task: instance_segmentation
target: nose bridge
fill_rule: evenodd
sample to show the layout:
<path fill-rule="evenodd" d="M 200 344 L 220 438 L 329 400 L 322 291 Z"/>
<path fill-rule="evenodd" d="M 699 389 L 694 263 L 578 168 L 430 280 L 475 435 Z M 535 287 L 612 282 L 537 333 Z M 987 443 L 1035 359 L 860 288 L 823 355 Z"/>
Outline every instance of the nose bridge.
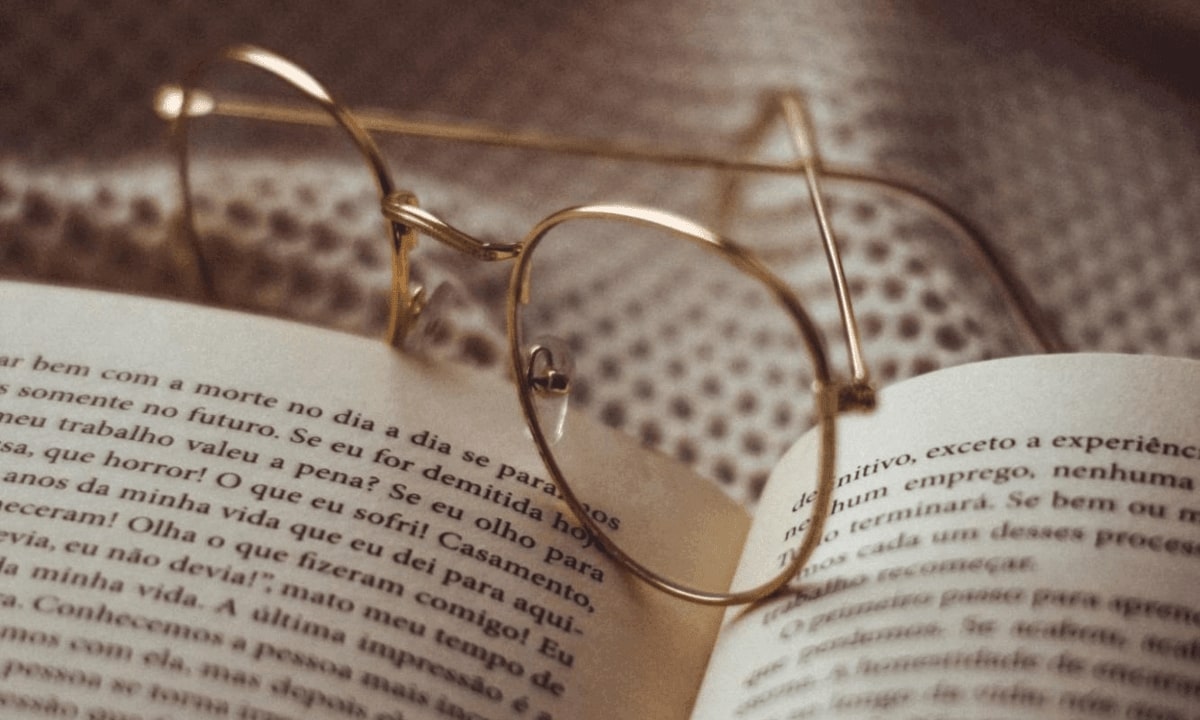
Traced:
<path fill-rule="evenodd" d="M 395 191 L 384 196 L 382 203 L 382 213 L 388 220 L 429 236 L 457 250 L 478 259 L 487 261 L 512 259 L 517 256 L 521 249 L 521 243 L 496 243 L 485 241 L 455 227 L 416 204 L 412 194 L 406 191 Z"/>

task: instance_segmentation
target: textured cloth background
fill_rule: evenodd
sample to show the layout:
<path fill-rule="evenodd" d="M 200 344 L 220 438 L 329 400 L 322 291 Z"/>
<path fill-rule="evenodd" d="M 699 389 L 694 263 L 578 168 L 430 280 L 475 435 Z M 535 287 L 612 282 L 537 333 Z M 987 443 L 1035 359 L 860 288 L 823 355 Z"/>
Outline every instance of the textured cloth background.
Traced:
<path fill-rule="evenodd" d="M 257 42 L 305 65 L 346 103 L 715 151 L 730 147 L 767 87 L 798 87 L 811 101 L 819 141 L 827 159 L 914 179 L 972 218 L 994 238 L 1074 348 L 1200 356 L 1200 245 L 1200 160 L 1195 103 L 1185 93 L 1074 38 L 1035 10 L 1006 3 L 798 2 L 787 0 L 634 2 L 360 2 L 342 3 L 8 2 L 0 13 L 0 274 L 163 294 L 179 292 L 163 249 L 177 203 L 174 177 L 150 103 L 154 89 L 218 47 L 235 42 Z M 692 343 L 662 351 L 661 318 L 690 315 L 694 298 L 638 304 L 649 284 L 613 286 L 582 267 L 563 269 L 576 281 L 579 312 L 563 321 L 608 349 L 595 358 L 611 367 L 612 385 L 588 403 L 602 418 L 715 476 L 736 496 L 752 497 L 774 459 L 804 428 L 803 401 L 778 380 L 794 352 L 770 344 L 768 334 L 738 333 L 750 309 L 724 305 L 690 328 Z M 205 201 L 222 304 L 370 333 L 383 325 L 388 260 L 369 177 L 361 167 L 311 160 L 301 147 L 266 146 L 240 152 Z M 828 188 L 875 371 L 885 381 L 983 357 L 1027 351 L 949 231 L 923 208 L 880 192 L 831 182 Z M 511 241 L 548 212 L 584 201 L 622 201 L 662 206 L 711 221 L 714 177 L 637 166 L 413 142 L 385 143 L 399 183 L 420 195 L 423 205 L 471 232 Z M 768 253 L 828 324 L 833 311 L 800 186 L 755 185 L 733 234 Z M 428 241 L 418 262 L 423 277 L 457 276 L 468 295 L 441 352 L 503 372 L 499 314 L 505 273 L 437 251 Z M 713 344 L 722 348 L 721 374 L 692 369 Z M 776 141 L 765 152 L 786 154 Z"/>

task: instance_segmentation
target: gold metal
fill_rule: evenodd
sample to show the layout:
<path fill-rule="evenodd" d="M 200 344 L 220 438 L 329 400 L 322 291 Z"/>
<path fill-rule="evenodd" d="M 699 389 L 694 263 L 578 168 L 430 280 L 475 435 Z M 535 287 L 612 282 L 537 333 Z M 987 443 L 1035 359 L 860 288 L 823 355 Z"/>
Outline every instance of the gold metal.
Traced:
<path fill-rule="evenodd" d="M 864 182 L 917 200 L 959 229 L 1001 287 L 1027 331 L 1047 350 L 1063 347 L 1019 281 L 1007 271 L 987 237 L 960 214 L 917 186 L 859 170 L 824 163 L 815 145 L 813 128 L 798 93 L 775 94 L 751 133 L 757 138 L 775 118 L 782 117 L 798 157 L 787 162 L 763 161 L 627 143 L 573 138 L 544 133 L 516 132 L 476 124 L 413 121 L 385 112 L 352 113 L 339 103 L 309 74 L 281 56 L 252 46 L 236 46 L 197 68 L 179 85 L 163 86 L 156 99 L 156 111 L 171 124 L 183 195 L 184 239 L 195 260 L 201 284 L 211 296 L 213 286 L 194 227 L 194 211 L 188 167 L 188 124 L 194 119 L 213 115 L 340 128 L 348 133 L 372 170 L 381 199 L 381 211 L 391 225 L 392 285 L 387 342 L 399 348 L 425 302 L 422 290 L 410 288 L 408 255 L 421 233 L 480 260 L 515 260 L 506 305 L 510 355 L 523 415 L 545 465 L 578 520 L 624 566 L 651 585 L 680 598 L 709 605 L 743 604 L 760 599 L 780 589 L 801 570 L 819 543 L 833 498 L 837 414 L 850 409 L 871 409 L 875 401 L 836 240 L 821 191 L 822 180 Z M 761 586 L 738 592 L 717 592 L 685 586 L 629 557 L 584 508 L 560 468 L 534 409 L 534 395 L 567 391 L 570 379 L 557 370 L 552 351 L 537 345 L 526 355 L 520 346 L 517 312 L 530 299 L 530 264 L 534 251 L 552 229 L 566 222 L 586 222 L 600 219 L 618 220 L 655 228 L 704 248 L 764 285 L 795 323 L 807 349 L 813 369 L 816 426 L 819 434 L 818 478 L 810 523 L 789 565 Z M 850 362 L 850 380 L 841 382 L 831 372 L 820 331 L 793 291 L 749 250 L 693 222 L 663 211 L 626 205 L 590 205 L 565 209 L 543 219 L 518 243 L 489 243 L 453 226 L 418 206 L 416 195 L 397 188 L 369 131 L 605 158 L 706 168 L 741 174 L 750 172 L 804 176 L 837 295 Z M 252 99 L 216 97 L 199 87 L 212 64 L 225 61 L 243 63 L 275 75 L 301 92 L 317 109 L 259 102 Z M 740 180 L 727 180 L 720 205 L 727 211 L 740 195 Z"/>
<path fill-rule="evenodd" d="M 895 176 L 887 176 L 858 167 L 826 162 L 817 154 L 802 98 L 794 91 L 768 94 L 748 135 L 755 143 L 781 114 L 784 118 L 800 157 L 785 161 L 764 160 L 703 153 L 654 145 L 496 128 L 489 125 L 448 120 L 430 121 L 409 120 L 390 112 L 378 110 L 356 110 L 354 116 L 362 129 L 412 137 L 436 139 L 607 159 L 709 169 L 727 173 L 726 183 L 718 198 L 722 217 L 727 217 L 736 204 L 742 180 L 747 174 L 804 176 L 815 208 L 820 193 L 813 193 L 818 180 L 867 184 L 920 204 L 948 224 L 960 236 L 979 267 L 1000 288 L 1003 299 L 1029 340 L 1044 352 L 1066 352 L 1070 348 L 1034 300 L 1024 283 L 1012 272 L 998 247 L 975 223 L 917 183 Z M 159 92 L 158 113 L 168 120 L 184 115 L 195 117 L 210 115 L 305 125 L 335 126 L 338 122 L 325 111 L 246 98 L 218 98 L 193 88 L 183 102 L 181 85 L 164 85 Z M 850 351 L 855 382 L 869 383 L 861 352 Z M 844 323 L 847 316 L 849 292 L 835 280 Z M 819 224 L 827 249 L 832 236 L 826 212 Z"/>
<path fill-rule="evenodd" d="M 319 112 L 328 124 L 339 127 L 347 133 L 370 168 L 381 198 L 391 198 L 416 205 L 416 196 L 404 191 L 397 193 L 388 168 L 372 137 L 343 105 L 335 101 L 327 90 L 306 71 L 285 58 L 252 45 L 238 45 L 226 49 L 210 60 L 196 66 L 181 84 L 161 88 L 155 99 L 155 109 L 161 117 L 169 122 L 171 143 L 176 156 L 181 192 L 182 225 L 181 230 L 182 241 L 195 260 L 194 267 L 202 293 L 210 300 L 215 297 L 215 286 L 204 257 L 204 250 L 195 230 L 195 211 L 193 202 L 188 153 L 189 121 L 212 100 L 210 96 L 197 88 L 215 65 L 226 62 L 242 63 L 274 75 L 290 85 L 320 107 Z M 392 281 L 389 303 L 389 324 L 384 338 L 393 346 L 399 346 L 415 319 L 418 304 L 416 295 L 409 287 L 409 253 L 417 241 L 416 231 L 395 221 L 391 221 Z"/>
<path fill-rule="evenodd" d="M 520 253 L 522 246 L 518 243 L 492 243 L 477 238 L 448 224 L 439 218 L 419 208 L 414 197 L 407 194 L 393 193 L 383 197 L 382 210 L 384 216 L 409 228 L 423 232 L 459 251 L 478 259 L 487 261 L 512 259 Z"/>
<path fill-rule="evenodd" d="M 817 220 L 835 290 L 851 367 L 853 391 L 841 393 L 840 397 L 847 410 L 874 408 L 875 394 L 870 382 L 850 293 L 837 244 L 820 189 L 821 157 L 817 151 L 810 118 L 800 97 L 794 91 L 779 96 L 779 107 L 788 127 L 790 137 L 804 164 L 804 174 L 814 214 Z"/>
<path fill-rule="evenodd" d="M 819 328 L 804 309 L 796 294 L 749 250 L 693 222 L 664 211 L 621 205 L 591 205 L 564 209 L 542 220 L 526 236 L 513 269 L 507 305 L 510 358 L 515 368 L 522 411 L 542 459 L 578 521 L 599 540 L 607 552 L 644 581 L 665 592 L 696 603 L 727 606 L 748 603 L 774 593 L 799 573 L 819 544 L 832 502 L 835 468 L 837 397 L 840 386 L 832 377 Z M 735 592 L 713 592 L 682 584 L 646 566 L 628 554 L 612 538 L 605 527 L 591 517 L 565 477 L 537 417 L 533 396 L 538 392 L 528 372 L 519 371 L 525 361 L 518 332 L 519 306 L 528 302 L 531 289 L 530 272 L 537 247 L 551 230 L 567 221 L 614 219 L 660 229 L 707 249 L 765 285 L 795 323 L 807 349 L 813 369 L 816 429 L 820 434 L 817 483 L 811 518 L 798 549 L 787 566 L 771 579 L 755 587 Z"/>

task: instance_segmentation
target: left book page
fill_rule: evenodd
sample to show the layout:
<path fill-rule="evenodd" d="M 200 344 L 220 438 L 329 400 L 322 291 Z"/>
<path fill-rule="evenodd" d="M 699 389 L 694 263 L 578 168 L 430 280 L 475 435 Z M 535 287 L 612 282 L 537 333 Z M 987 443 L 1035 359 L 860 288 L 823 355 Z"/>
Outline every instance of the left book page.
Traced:
<path fill-rule="evenodd" d="M 163 301 L 0 282 L 0 708 L 4 717 L 476 718 L 686 717 L 720 620 L 719 613 L 669 599 L 622 572 L 596 549 L 560 501 L 524 431 L 514 392 L 502 379 L 406 358 L 381 343 L 289 323 Z M 680 501 L 727 518 L 728 537 L 706 545 L 729 555 L 687 559 L 731 573 L 745 530 L 744 513 L 702 483 Z M 616 468 L 643 451 L 602 429 L 591 429 Z M 639 508 L 602 508 L 616 516 Z"/>

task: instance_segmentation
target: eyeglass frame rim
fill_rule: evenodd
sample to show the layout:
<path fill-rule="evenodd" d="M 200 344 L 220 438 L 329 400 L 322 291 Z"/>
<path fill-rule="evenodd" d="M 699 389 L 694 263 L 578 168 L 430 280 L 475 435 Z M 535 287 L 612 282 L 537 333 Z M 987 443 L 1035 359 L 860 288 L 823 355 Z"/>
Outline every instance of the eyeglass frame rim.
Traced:
<path fill-rule="evenodd" d="M 735 605 L 760 600 L 789 582 L 803 567 L 818 543 L 831 504 L 836 443 L 836 415 L 848 406 L 874 395 L 868 386 L 852 387 L 868 380 L 864 369 L 854 368 L 855 381 L 847 386 L 832 381 L 820 332 L 804 336 L 814 368 L 814 395 L 818 425 L 821 429 L 817 493 L 809 527 L 791 563 L 773 579 L 750 590 L 728 593 L 711 593 L 686 587 L 657 574 L 624 552 L 588 514 L 561 473 L 541 429 L 532 401 L 534 391 L 524 373 L 517 328 L 518 286 L 527 289 L 529 258 L 542 237 L 553 227 L 574 217 L 605 215 L 609 207 L 621 209 L 608 217 L 638 220 L 626 214 L 633 206 L 590 205 L 564 209 L 541 220 L 519 244 L 494 246 L 456 229 L 418 207 L 415 194 L 398 191 L 374 139 L 345 106 L 337 103 L 323 86 L 293 61 L 253 45 L 237 45 L 196 66 L 178 87 L 180 111 L 170 119 L 180 178 L 188 242 L 196 259 L 204 288 L 211 296 L 213 289 L 196 232 L 188 163 L 188 107 L 209 69 L 222 60 L 239 62 L 265 71 L 286 82 L 316 103 L 350 136 L 372 170 L 381 198 L 381 209 L 391 225 L 393 254 L 389 328 L 385 341 L 398 345 L 416 313 L 419 294 L 408 294 L 407 252 L 415 245 L 417 229 L 483 260 L 516 258 L 508 295 L 507 312 L 509 342 L 522 410 L 544 463 L 563 489 L 566 502 L 576 516 L 626 568 L 659 589 L 681 598 L 708 605 Z M 726 259 L 749 260 L 754 270 L 738 267 L 772 288 L 800 325 L 816 328 L 795 294 L 747 250 L 711 232 Z M 837 288 L 840 265 L 836 243 L 830 240 L 814 180 L 822 172 L 836 176 L 820 167 L 819 155 L 800 146 L 812 138 L 793 139 L 801 156 L 792 171 L 803 171 L 808 177 L 815 211 L 827 242 L 826 249 Z M 990 247 L 972 235 L 972 226 L 928 193 L 865 174 L 849 173 L 849 178 L 905 191 L 956 221 L 979 246 Z M 854 316 L 852 308 L 843 312 L 843 324 L 849 341 Z M 1007 269 L 997 259 L 984 253 L 988 270 Z M 1028 319 L 1028 307 L 1016 302 L 1018 316 Z M 694 240 L 706 241 L 704 237 L 666 227 Z M 1011 288 L 1002 275 L 1002 287 L 1012 295 Z M 650 210 L 682 220 L 677 215 Z"/>
<path fill-rule="evenodd" d="M 516 258 L 506 298 L 506 324 L 519 404 L 544 466 L 558 485 L 573 515 L 621 565 L 654 587 L 673 596 L 701 604 L 726 606 L 749 603 L 766 597 L 790 581 L 801 570 L 819 543 L 832 501 L 836 444 L 836 416 L 839 410 L 839 387 L 832 377 L 821 333 L 795 293 L 749 250 L 685 218 L 663 211 L 635 206 L 594 204 L 563 209 L 538 222 L 518 244 L 496 248 L 456 229 L 418 206 L 414 194 L 395 190 L 395 183 L 375 141 L 346 107 L 335 101 L 329 91 L 305 70 L 284 57 L 252 45 L 233 46 L 195 67 L 180 87 L 180 112 L 173 117 L 171 137 L 176 149 L 188 240 L 203 266 L 195 224 L 188 159 L 188 117 L 192 96 L 211 68 L 221 61 L 232 61 L 262 70 L 292 86 L 318 105 L 349 135 L 373 172 L 381 198 L 381 209 L 392 225 L 393 256 L 411 249 L 418 229 L 483 260 Z M 818 454 L 818 480 L 809 525 L 789 563 L 762 584 L 742 591 L 720 592 L 702 590 L 677 581 L 646 566 L 624 550 L 586 511 L 550 448 L 533 405 L 534 394 L 520 344 L 518 309 L 529 297 L 529 269 L 534 250 L 550 230 L 570 219 L 603 218 L 638 222 L 669 231 L 715 251 L 734 266 L 765 285 L 797 324 L 813 367 L 814 413 L 822 442 Z M 393 261 L 393 301 L 398 297 L 396 271 L 407 263 Z M 390 322 L 386 339 L 396 346 L 395 328 Z"/>
<path fill-rule="evenodd" d="M 662 211 L 628 206 L 596 204 L 566 208 L 546 217 L 533 227 L 522 240 L 523 251 L 514 261 L 507 297 L 506 312 L 510 358 L 515 375 L 523 415 L 542 460 L 576 518 L 621 565 L 652 586 L 675 597 L 703 605 L 718 606 L 744 605 L 770 596 L 798 575 L 820 543 L 831 508 L 835 483 L 836 447 L 836 417 L 843 408 L 842 395 L 846 386 L 833 380 L 822 335 L 793 290 L 768 268 L 751 251 L 687 219 Z M 536 392 L 525 370 L 519 327 L 519 307 L 529 301 L 530 267 L 537 247 L 554 228 L 568 221 L 592 219 L 630 221 L 667 231 L 717 253 L 720 257 L 764 285 L 798 326 L 813 367 L 814 425 L 820 434 L 815 492 L 808 526 L 788 563 L 768 580 L 744 590 L 721 592 L 706 591 L 682 583 L 654 570 L 626 552 L 590 514 L 565 477 L 543 429 L 533 400 Z"/>
<path fill-rule="evenodd" d="M 839 410 L 839 385 L 833 381 L 821 332 L 791 289 L 745 248 L 685 218 L 663 211 L 635 206 L 594 204 L 563 209 L 538 222 L 522 241 L 482 259 L 515 259 L 506 300 L 507 333 L 521 412 L 545 467 L 557 484 L 574 516 L 617 562 L 650 585 L 670 595 L 704 605 L 729 606 L 749 603 L 770 595 L 797 575 L 819 544 L 832 502 L 836 445 L 836 416 Z M 532 252 L 551 229 L 571 219 L 605 218 L 639 222 L 667 230 L 714 250 L 734 266 L 765 285 L 790 314 L 800 330 L 813 367 L 814 415 L 820 434 L 817 487 L 808 527 L 789 563 L 766 582 L 743 591 L 727 592 L 704 591 L 674 580 L 649 568 L 626 552 L 588 513 L 561 469 L 542 430 L 533 401 L 535 391 L 526 372 L 520 340 L 518 311 L 529 296 L 529 271 Z M 201 267 L 204 263 L 197 235 L 188 160 L 188 117 L 192 95 L 213 66 L 222 61 L 238 62 L 262 70 L 292 86 L 321 107 L 350 136 L 372 170 L 381 198 L 381 208 L 393 228 L 393 302 L 398 296 L 396 268 L 406 269 L 406 262 L 394 259 L 412 247 L 418 228 L 476 257 L 487 245 L 420 209 L 413 194 L 396 190 L 391 174 L 374 140 L 351 113 L 303 68 L 277 54 L 248 44 L 230 47 L 194 68 L 180 88 L 180 111 L 172 119 L 171 136 L 178 162 L 187 237 Z M 396 327 L 390 323 L 386 339 L 396 346 Z M 212 290 L 211 278 L 205 277 L 205 290 Z"/>
<path fill-rule="evenodd" d="M 374 139 L 346 106 L 336 101 L 323 84 L 296 63 L 276 53 L 254 45 L 238 44 L 224 49 L 197 64 L 171 89 L 160 89 L 155 98 L 156 111 L 169 122 L 169 141 L 174 152 L 181 197 L 182 225 L 178 233 L 187 247 L 193 271 L 202 292 L 209 300 L 215 297 L 215 284 L 204 258 L 203 248 L 197 236 L 188 152 L 190 108 L 199 87 L 212 68 L 223 62 L 240 63 L 265 72 L 289 85 L 317 104 L 336 126 L 347 133 L 370 170 L 389 224 L 391 251 L 391 281 L 389 289 L 389 318 L 383 340 L 394 347 L 401 347 L 421 308 L 423 291 L 411 287 L 408 254 L 416 245 L 418 228 L 450 245 L 481 259 L 506 259 L 520 252 L 520 245 L 490 244 L 452 227 L 431 214 L 420 212 L 416 195 L 406 190 L 398 190 L 387 164 Z M 387 210 L 394 205 L 408 206 L 418 212 L 410 223 L 402 223 Z M 167 109 L 171 103 L 177 103 L 179 110 L 171 115 Z"/>

